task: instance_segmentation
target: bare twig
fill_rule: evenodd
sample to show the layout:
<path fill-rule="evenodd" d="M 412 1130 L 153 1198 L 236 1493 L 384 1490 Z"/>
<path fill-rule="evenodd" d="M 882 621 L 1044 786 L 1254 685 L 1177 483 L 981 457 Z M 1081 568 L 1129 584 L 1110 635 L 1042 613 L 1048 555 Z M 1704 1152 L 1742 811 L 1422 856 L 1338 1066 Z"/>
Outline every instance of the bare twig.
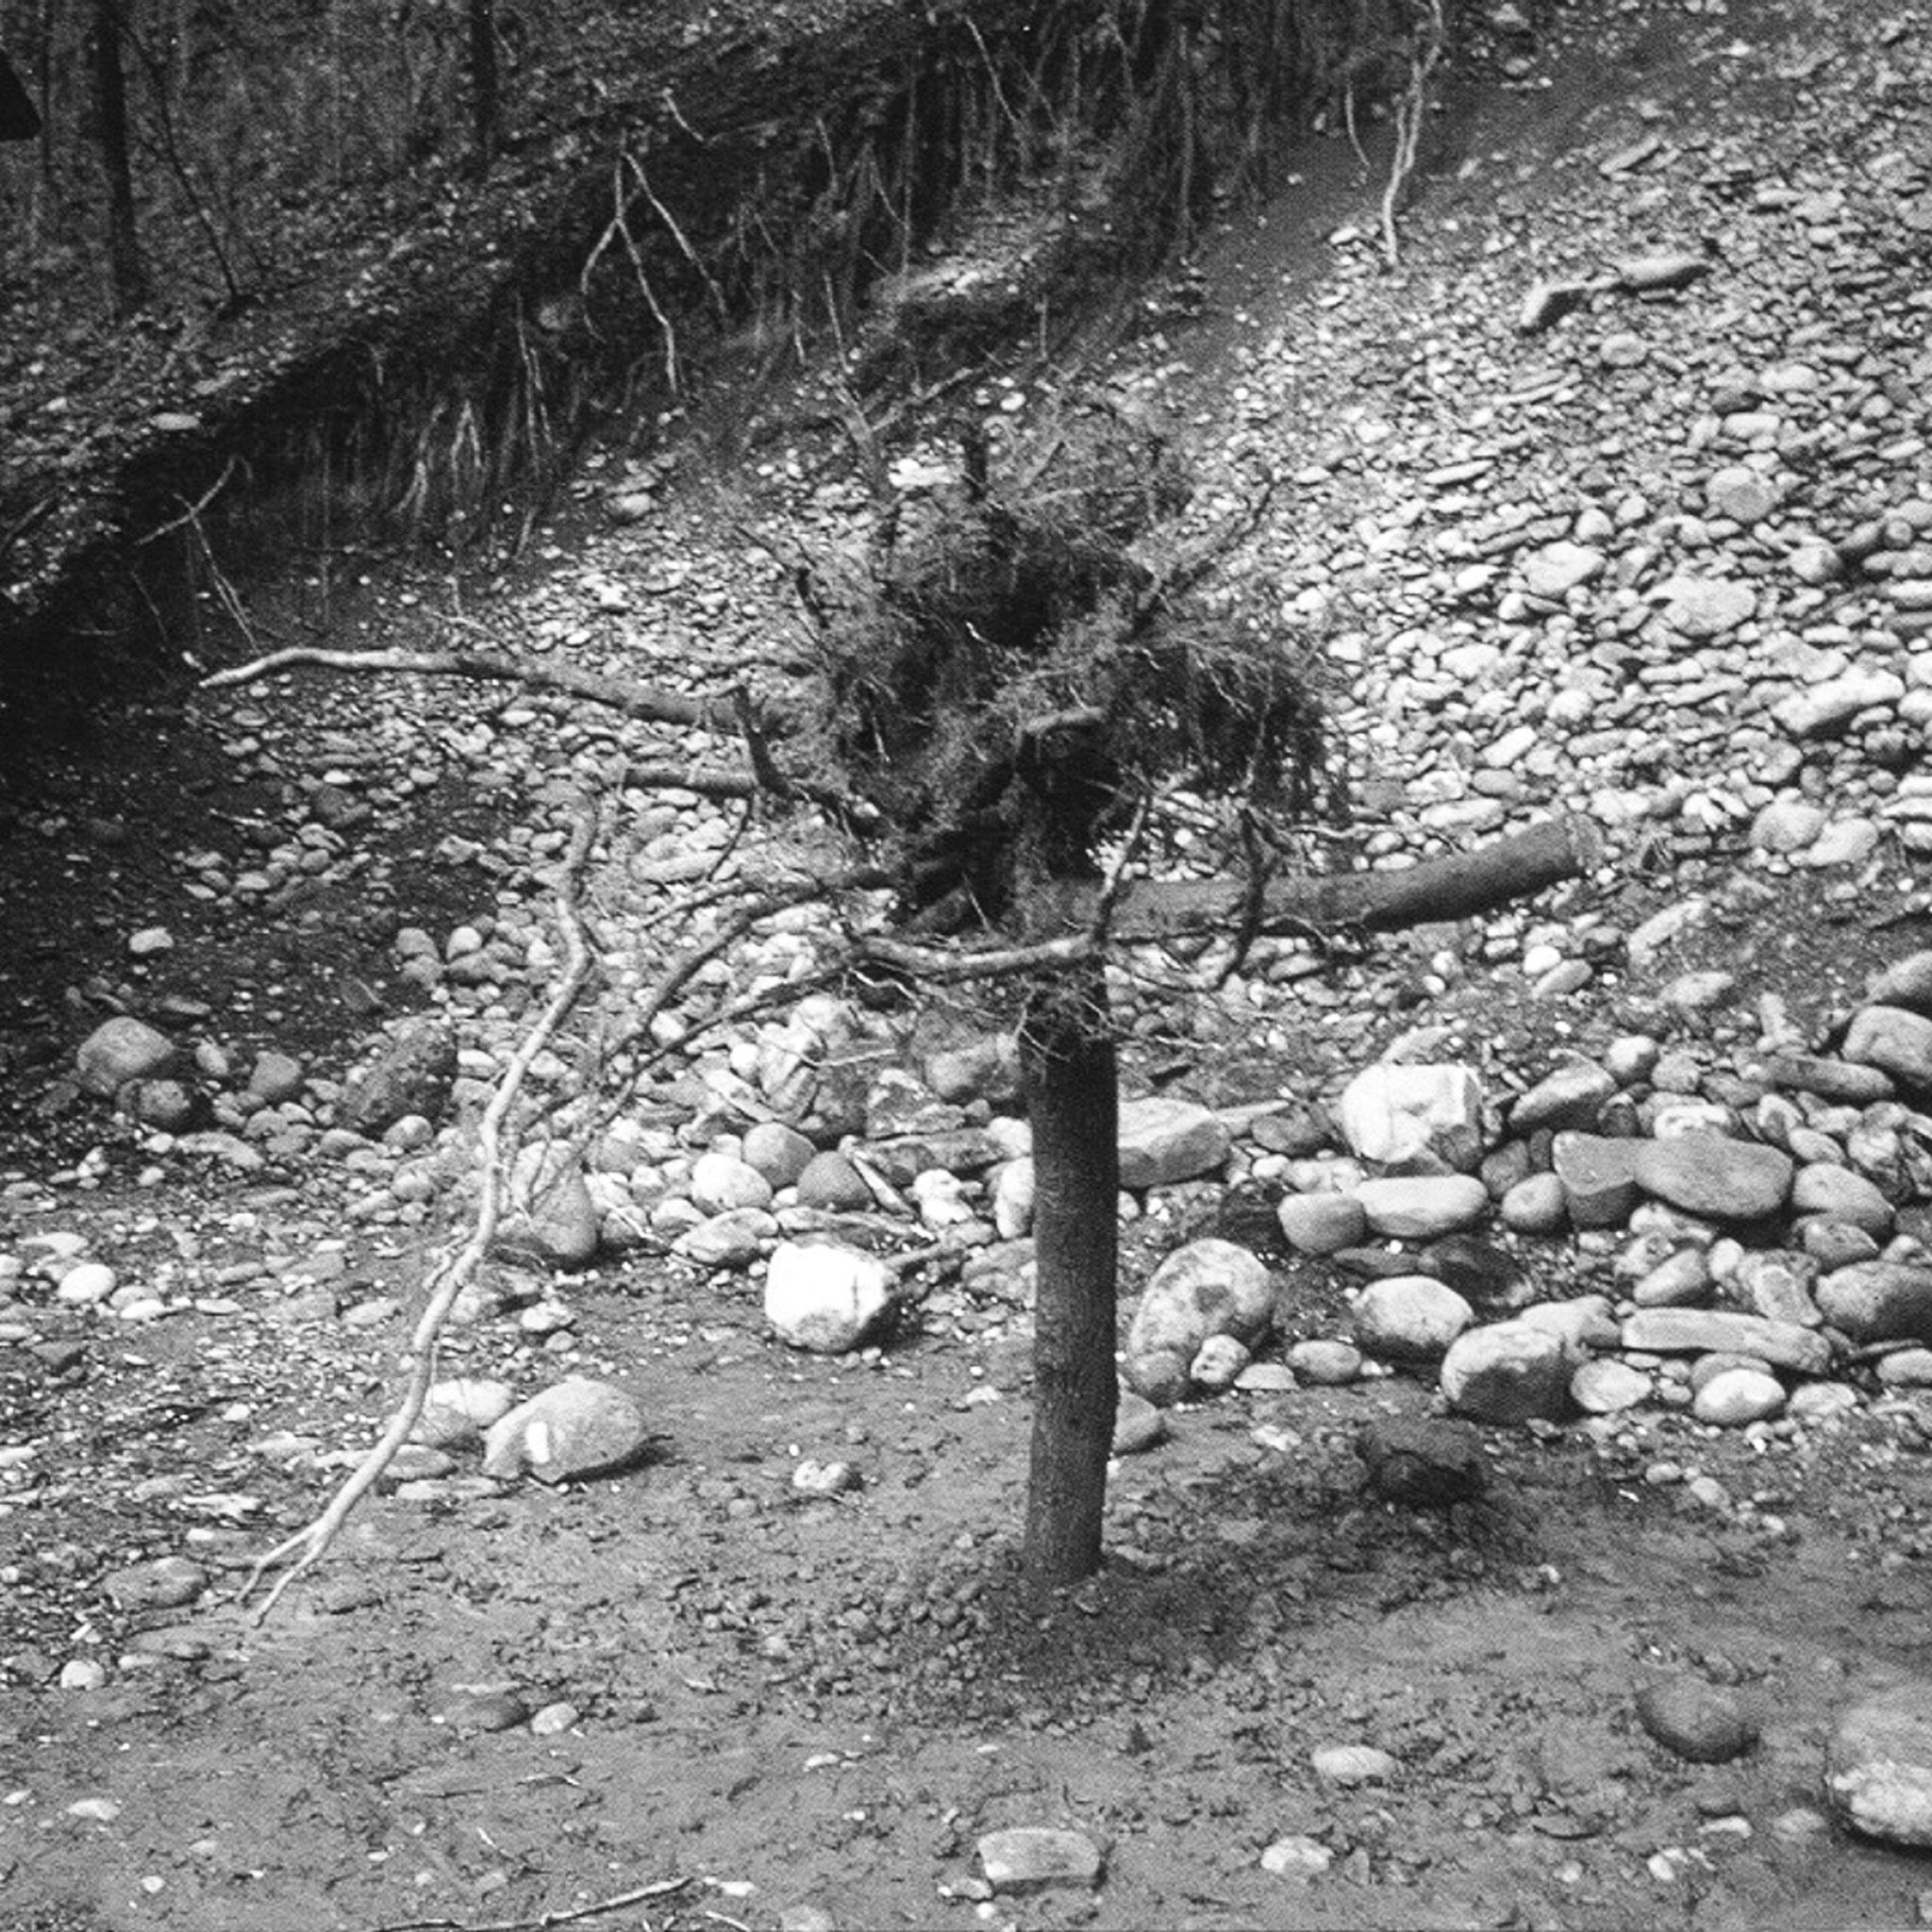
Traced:
<path fill-rule="evenodd" d="M 198 499 L 185 507 L 181 514 L 143 535 L 138 541 L 137 547 L 144 546 L 190 524 L 197 524 L 201 514 L 228 484 L 239 466 L 239 458 L 231 456 L 220 475 Z"/>
<path fill-rule="evenodd" d="M 588 800 L 577 816 L 558 885 L 558 914 L 565 943 L 563 970 L 539 1018 L 519 1043 L 483 1112 L 477 1130 L 483 1186 L 476 1214 L 462 1247 L 440 1262 L 430 1276 L 430 1294 L 413 1334 L 408 1357 L 410 1374 L 404 1397 L 381 1436 L 339 1489 L 320 1516 L 259 1557 L 240 1594 L 245 1602 L 269 1571 L 294 1558 L 257 1612 L 257 1622 L 266 1620 L 290 1584 L 323 1557 L 359 1500 L 375 1485 L 418 1422 L 435 1374 L 438 1339 L 460 1292 L 475 1275 L 494 1241 L 505 1207 L 510 1149 L 504 1145 L 504 1128 L 532 1064 L 546 1048 L 575 1005 L 595 966 L 578 913 L 583 875 L 601 816 L 593 800 Z"/>

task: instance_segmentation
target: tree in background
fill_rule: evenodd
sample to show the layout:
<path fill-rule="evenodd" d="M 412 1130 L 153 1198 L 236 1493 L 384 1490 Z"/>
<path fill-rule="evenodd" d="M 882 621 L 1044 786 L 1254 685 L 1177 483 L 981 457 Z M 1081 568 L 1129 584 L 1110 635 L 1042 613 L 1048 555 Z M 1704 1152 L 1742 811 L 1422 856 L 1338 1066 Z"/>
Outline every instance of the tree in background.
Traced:
<path fill-rule="evenodd" d="M 479 172 L 487 168 L 496 153 L 502 138 L 501 83 L 493 0 L 467 0 L 467 16 L 474 160 Z"/>
<path fill-rule="evenodd" d="M 4 52 L 0 49 L 0 141 L 33 140 L 42 130 L 41 119 L 28 94 Z"/>
<path fill-rule="evenodd" d="M 140 239 L 130 158 L 127 97 L 123 53 L 123 25 L 116 0 L 94 0 L 90 49 L 93 79 L 93 134 L 107 195 L 106 225 L 108 256 L 116 314 L 125 318 L 147 305 L 154 293 Z"/>

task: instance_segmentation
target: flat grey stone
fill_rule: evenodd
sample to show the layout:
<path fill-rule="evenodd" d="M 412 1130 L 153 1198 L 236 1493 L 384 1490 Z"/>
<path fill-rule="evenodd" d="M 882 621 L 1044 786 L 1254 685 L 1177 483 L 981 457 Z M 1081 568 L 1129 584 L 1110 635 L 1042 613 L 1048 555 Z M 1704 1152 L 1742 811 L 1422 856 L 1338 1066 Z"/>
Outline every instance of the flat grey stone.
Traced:
<path fill-rule="evenodd" d="M 1896 1087 L 1889 1074 L 1877 1067 L 1823 1056 L 1789 1053 L 1774 1055 L 1766 1063 L 1767 1075 L 1774 1087 L 1790 1091 L 1807 1092 L 1826 1099 L 1862 1106 L 1891 1098 Z"/>
<path fill-rule="evenodd" d="M 1101 1848 L 1082 1832 L 1049 1827 L 1021 1826 L 989 1832 L 976 1841 L 983 1877 L 999 1893 L 1029 1892 L 1059 1885 L 1095 1885 L 1105 1865 Z"/>
<path fill-rule="evenodd" d="M 1360 1203 L 1352 1195 L 1332 1192 L 1291 1193 L 1282 1199 L 1276 1210 L 1279 1226 L 1290 1246 L 1299 1253 L 1320 1257 L 1360 1244 L 1368 1231 L 1367 1219 Z"/>
<path fill-rule="evenodd" d="M 1831 1366 L 1831 1345 L 1822 1334 L 1796 1324 L 1729 1310 L 1661 1307 L 1637 1310 L 1623 1320 L 1620 1339 L 1624 1349 L 1666 1355 L 1724 1353 L 1755 1357 L 1774 1366 L 1805 1374 L 1823 1375 Z"/>
<path fill-rule="evenodd" d="M 1819 1215 L 1857 1227 L 1876 1237 L 1889 1236 L 1895 1222 L 1895 1210 L 1874 1181 L 1844 1166 L 1828 1163 L 1810 1163 L 1800 1169 L 1794 1180 L 1790 1201 L 1791 1212 L 1800 1215 Z"/>
<path fill-rule="evenodd" d="M 1576 1062 L 1552 1072 L 1517 1099 L 1508 1115 L 1511 1133 L 1524 1136 L 1538 1129 L 1573 1130 L 1593 1128 L 1606 1102 L 1618 1091 L 1617 1083 L 1605 1068 L 1589 1062 Z"/>
<path fill-rule="evenodd" d="M 1425 1239 L 1468 1228 L 1488 1216 L 1491 1199 L 1481 1181 L 1469 1174 L 1391 1176 L 1364 1182 L 1356 1192 L 1371 1228 L 1379 1235 L 1403 1239 Z"/>
<path fill-rule="evenodd" d="M 1199 1104 L 1160 1094 L 1124 1102 L 1119 1111 L 1120 1185 L 1134 1191 L 1219 1174 L 1233 1144 L 1226 1125 L 1213 1111 Z"/>
<path fill-rule="evenodd" d="M 1787 1202 L 1796 1165 L 1782 1149 L 1707 1132 L 1693 1132 L 1637 1143 L 1633 1175 L 1645 1191 L 1689 1213 L 1726 1222 L 1753 1222 L 1778 1212 Z"/>

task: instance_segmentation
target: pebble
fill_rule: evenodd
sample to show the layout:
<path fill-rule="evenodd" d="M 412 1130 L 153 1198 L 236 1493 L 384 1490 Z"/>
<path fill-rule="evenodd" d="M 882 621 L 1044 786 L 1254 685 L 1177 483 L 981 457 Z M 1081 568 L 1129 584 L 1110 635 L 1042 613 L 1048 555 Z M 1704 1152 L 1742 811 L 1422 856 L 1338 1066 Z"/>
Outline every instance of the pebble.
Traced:
<path fill-rule="evenodd" d="M 1139 1191 L 1218 1174 L 1225 1162 L 1233 1141 L 1221 1118 L 1200 1104 L 1160 1094 L 1121 1103 L 1119 1136 L 1121 1187 Z"/>
<path fill-rule="evenodd" d="M 1298 1253 L 1321 1257 L 1361 1243 L 1368 1234 L 1368 1219 L 1360 1202 L 1352 1195 L 1328 1191 L 1291 1194 L 1284 1196 L 1277 1208 L 1278 1224 L 1289 1245 Z"/>
<path fill-rule="evenodd" d="M 1760 1726 L 1755 1715 L 1736 1696 L 1693 1675 L 1676 1674 L 1649 1682 L 1637 1693 L 1636 1709 L 1645 1730 L 1674 1755 L 1696 1763 L 1724 1763 L 1742 1755 L 1757 1743 Z"/>
<path fill-rule="evenodd" d="M 1355 1296 L 1352 1311 L 1356 1341 L 1369 1354 L 1391 1361 L 1417 1363 L 1436 1362 L 1474 1320 L 1474 1310 L 1464 1297 L 1431 1275 L 1407 1274 L 1373 1281 Z"/>
<path fill-rule="evenodd" d="M 1294 1342 L 1288 1351 L 1287 1359 L 1291 1370 L 1301 1380 L 1315 1386 L 1345 1386 L 1359 1379 L 1363 1369 L 1363 1357 L 1360 1351 L 1349 1343 L 1326 1339 L 1308 1339 Z"/>
<path fill-rule="evenodd" d="M 1309 1763 L 1320 1780 L 1345 1789 L 1389 1782 L 1400 1770 L 1399 1760 L 1387 1751 L 1368 1744 L 1333 1744 L 1316 1748 L 1310 1755 Z"/>
<path fill-rule="evenodd" d="M 1099 1882 L 1105 1863 L 1101 1847 L 1084 1833 L 1068 1829 L 1040 1826 L 1018 1826 L 989 1832 L 978 1840 L 976 1849 L 982 1874 L 996 1893 L 1021 1894 L 1063 1885 L 1094 1886 Z"/>
<path fill-rule="evenodd" d="M 501 1416 L 487 1431 L 483 1461 L 483 1474 L 503 1479 L 526 1472 L 548 1484 L 616 1472 L 636 1463 L 649 1442 L 651 1431 L 641 1405 L 628 1392 L 613 1385 L 590 1378 L 573 1377 L 554 1386 Z"/>
<path fill-rule="evenodd" d="M 1259 1863 L 1263 1870 L 1275 1876 L 1298 1879 L 1313 1879 L 1327 1872 L 1335 1859 L 1332 1850 L 1318 1840 L 1303 1834 L 1289 1834 L 1271 1842 L 1260 1855 Z"/>
<path fill-rule="evenodd" d="M 1452 1410 L 1476 1421 L 1513 1426 L 1535 1420 L 1556 1420 L 1567 1413 L 1574 1361 L 1560 1335 L 1519 1318 L 1459 1335 L 1444 1355 L 1440 1373 L 1440 1389 Z"/>
<path fill-rule="evenodd" d="M 1420 1241 L 1468 1228 L 1487 1218 L 1491 1202 L 1481 1180 L 1464 1174 L 1391 1176 L 1363 1182 L 1356 1194 L 1372 1232 L 1387 1237 Z"/>
<path fill-rule="evenodd" d="M 1767 1371 L 1747 1367 L 1730 1367 L 1709 1377 L 1696 1391 L 1690 1410 L 1697 1421 L 1725 1427 L 1737 1427 L 1777 1416 L 1785 1408 L 1786 1397 L 1782 1385 Z"/>

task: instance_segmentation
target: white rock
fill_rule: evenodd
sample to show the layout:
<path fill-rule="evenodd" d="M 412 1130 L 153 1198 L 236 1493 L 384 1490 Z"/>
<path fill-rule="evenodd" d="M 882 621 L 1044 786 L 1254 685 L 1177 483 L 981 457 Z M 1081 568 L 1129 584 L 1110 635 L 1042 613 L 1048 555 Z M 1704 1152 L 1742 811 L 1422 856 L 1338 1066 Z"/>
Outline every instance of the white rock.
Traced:
<path fill-rule="evenodd" d="M 1008 1161 L 998 1172 L 992 1189 L 992 1208 L 995 1229 L 1002 1240 L 1013 1240 L 1024 1236 L 1031 1228 L 1035 1204 L 1036 1180 L 1034 1165 L 1030 1156 Z"/>
<path fill-rule="evenodd" d="M 56 1287 L 56 1297 L 60 1301 L 80 1306 L 91 1306 L 106 1300 L 118 1286 L 118 1275 L 112 1268 L 101 1261 L 82 1261 L 62 1273 Z"/>
<path fill-rule="evenodd" d="M 1777 1416 L 1786 1407 L 1785 1391 L 1775 1377 L 1760 1370 L 1740 1366 L 1721 1371 L 1703 1385 L 1692 1401 L 1692 1414 L 1697 1421 L 1723 1426 L 1738 1426 Z"/>
<path fill-rule="evenodd" d="M 1459 1064 L 1405 1064 L 1378 1062 L 1360 1071 L 1345 1088 L 1336 1109 L 1337 1124 L 1352 1152 L 1363 1159 L 1383 1163 L 1408 1159 L 1453 1134 L 1480 1135 L 1482 1102 L 1480 1083 L 1472 1068 Z"/>
<path fill-rule="evenodd" d="M 783 1241 L 772 1255 L 765 1282 L 764 1313 L 774 1333 L 790 1346 L 823 1354 L 842 1354 L 858 1347 L 874 1332 L 893 1304 L 893 1276 L 884 1261 L 858 1250 L 834 1242 L 810 1244 Z"/>
<path fill-rule="evenodd" d="M 1366 1784 L 1387 1782 L 1400 1768 L 1398 1760 L 1391 1754 L 1376 1747 L 1355 1744 L 1341 1744 L 1320 1747 L 1311 1753 L 1310 1763 L 1318 1777 L 1326 1783 L 1351 1788 Z"/>
<path fill-rule="evenodd" d="M 1482 1181 L 1467 1174 L 1391 1176 L 1364 1182 L 1356 1194 L 1372 1230 L 1389 1238 L 1424 1240 L 1471 1227 L 1487 1216 L 1491 1200 Z"/>
<path fill-rule="evenodd" d="M 708 1152 L 699 1157 L 693 1165 L 688 1191 L 691 1200 L 708 1215 L 743 1208 L 762 1208 L 770 1207 L 774 1191 L 769 1179 L 744 1159 L 727 1153 Z"/>

